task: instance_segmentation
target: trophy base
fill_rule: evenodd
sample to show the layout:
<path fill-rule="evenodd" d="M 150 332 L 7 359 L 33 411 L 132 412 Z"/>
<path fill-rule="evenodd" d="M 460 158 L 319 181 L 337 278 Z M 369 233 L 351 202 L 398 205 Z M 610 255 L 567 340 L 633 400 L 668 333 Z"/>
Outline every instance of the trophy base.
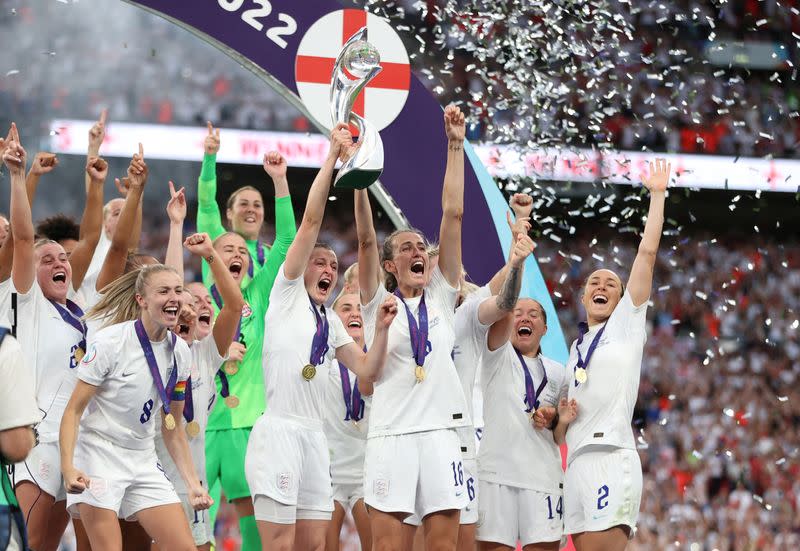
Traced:
<path fill-rule="evenodd" d="M 377 181 L 382 173 L 382 169 L 375 170 L 359 169 L 349 171 L 344 173 L 340 171 L 334 182 L 334 187 L 341 189 L 365 189 Z"/>

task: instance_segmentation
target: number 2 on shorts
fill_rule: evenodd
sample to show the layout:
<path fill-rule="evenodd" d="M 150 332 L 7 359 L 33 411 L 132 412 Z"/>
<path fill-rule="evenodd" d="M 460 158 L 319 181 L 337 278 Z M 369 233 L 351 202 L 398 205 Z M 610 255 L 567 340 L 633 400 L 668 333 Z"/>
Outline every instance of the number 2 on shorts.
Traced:
<path fill-rule="evenodd" d="M 598 490 L 597 510 L 601 510 L 607 507 L 608 505 L 609 489 L 607 485 L 602 485 Z"/>

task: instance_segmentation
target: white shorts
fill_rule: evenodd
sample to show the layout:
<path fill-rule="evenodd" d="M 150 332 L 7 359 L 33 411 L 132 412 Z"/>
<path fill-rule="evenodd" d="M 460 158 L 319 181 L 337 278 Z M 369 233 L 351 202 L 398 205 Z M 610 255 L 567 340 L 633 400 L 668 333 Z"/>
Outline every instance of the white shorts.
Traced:
<path fill-rule="evenodd" d="M 99 436 L 82 430 L 76 444 L 74 459 L 74 467 L 86 474 L 90 480 L 89 487 L 80 494 L 67 494 L 67 509 L 74 518 L 79 518 L 78 504 L 83 503 L 96 507 L 115 511 L 119 518 L 131 521 L 136 519 L 136 513 L 143 509 L 175 503 L 181 503 L 171 483 L 163 472 L 154 449 L 137 450 L 121 447 Z"/>
<path fill-rule="evenodd" d="M 364 498 L 364 487 L 363 482 L 358 482 L 354 483 L 333 483 L 333 499 L 340 504 L 346 510 L 352 510 L 358 501 L 359 500 Z"/>
<path fill-rule="evenodd" d="M 634 450 L 606 446 L 599 449 L 581 452 L 571 460 L 566 470 L 564 496 L 565 504 L 565 534 L 601 531 L 620 525 L 631 527 L 630 536 L 633 536 L 638 516 L 642 493 L 643 481 L 641 463 L 638 453 Z"/>
<path fill-rule="evenodd" d="M 562 519 L 563 505 L 561 493 L 551 494 L 484 481 L 480 481 L 481 498 L 479 519 L 476 539 L 480 541 L 493 542 L 515 548 L 518 540 L 523 546 L 531 544 L 561 541 L 563 521 Z"/>
<path fill-rule="evenodd" d="M 38 486 L 41 490 L 54 497 L 56 502 L 66 500 L 66 495 L 61 472 L 60 449 L 57 442 L 39 443 L 34 447 L 24 462 L 15 464 L 13 480 L 12 481 L 15 486 L 24 481 L 29 481 Z"/>
<path fill-rule="evenodd" d="M 191 505 L 187 494 L 179 494 L 180 500 L 192 533 L 193 539 L 196 546 L 201 546 L 207 543 L 214 543 L 213 530 L 209 520 L 209 515 L 207 510 L 195 511 Z"/>
<path fill-rule="evenodd" d="M 477 460 L 463 458 L 463 470 L 466 490 L 469 501 L 465 507 L 461 509 L 460 516 L 460 525 L 465 525 L 476 524 L 479 518 L 478 497 L 479 487 L 477 471 Z M 419 526 L 423 523 L 416 513 L 408 516 L 404 519 L 404 523 L 415 526 Z"/>
<path fill-rule="evenodd" d="M 379 511 L 415 514 L 420 518 L 439 511 L 463 509 L 469 501 L 458 437 L 452 428 L 431 431 L 398 435 L 376 437 L 368 439 L 365 461 L 365 502 Z"/>
<path fill-rule="evenodd" d="M 265 413 L 257 421 L 250 434 L 245 460 L 245 473 L 252 497 L 262 495 L 270 498 L 281 504 L 293 506 L 297 509 L 330 512 L 334 511 L 330 473 L 330 462 L 327 441 L 320 422 L 274 414 Z"/>

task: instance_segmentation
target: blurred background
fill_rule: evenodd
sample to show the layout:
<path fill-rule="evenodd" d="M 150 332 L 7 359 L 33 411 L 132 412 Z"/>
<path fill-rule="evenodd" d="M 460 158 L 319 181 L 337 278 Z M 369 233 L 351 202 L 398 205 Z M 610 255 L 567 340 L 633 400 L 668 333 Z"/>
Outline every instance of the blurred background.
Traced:
<path fill-rule="evenodd" d="M 745 181 L 738 190 L 696 177 L 692 185 L 671 191 L 649 318 L 650 328 L 634 425 L 645 475 L 645 490 L 634 550 L 749 551 L 800 550 L 800 343 L 800 246 L 797 221 L 800 151 L 800 88 L 796 80 L 800 34 L 800 4 L 795 0 L 706 0 L 552 3 L 561 12 L 566 33 L 536 34 L 552 17 L 518 2 L 369 1 L 369 8 L 391 18 L 407 43 L 415 72 L 443 103 L 456 102 L 470 115 L 469 139 L 485 144 L 483 158 L 491 161 L 493 148 L 509 148 L 521 155 L 565 145 L 587 151 L 714 156 Z M 255 75 L 190 33 L 124 2 L 104 0 L 0 0 L 0 129 L 16 121 L 28 152 L 60 150 L 58 170 L 42 180 L 34 207 L 34 220 L 61 211 L 78 218 L 83 206 L 83 155 L 86 137 L 74 130 L 109 108 L 109 134 L 120 123 L 141 124 L 164 137 L 164 151 L 154 153 L 146 196 L 143 247 L 161 258 L 167 242 L 168 179 L 186 187 L 191 209 L 186 231 L 192 231 L 203 142 L 196 143 L 196 158 L 170 157 L 166 146 L 176 126 L 203 128 L 207 119 L 222 128 L 223 153 L 241 130 L 280 136 L 290 163 L 289 179 L 298 220 L 316 168 L 296 161 L 289 152 L 296 141 L 321 139 L 307 118 Z M 636 250 L 646 201 L 637 182 L 611 183 L 599 177 L 573 178 L 545 170 L 496 166 L 486 161 L 504 193 L 523 191 L 535 197 L 537 257 L 568 339 L 575 338 L 581 314 L 577 295 L 587 274 L 598 266 L 619 267 L 624 277 Z M 219 163 L 219 203 L 236 187 L 253 184 L 266 195 L 265 240 L 272 241 L 271 185 L 257 161 L 265 151 L 257 139 L 247 161 Z M 332 192 L 321 239 L 334 245 L 343 270 L 357 258 L 351 194 Z M 219 549 L 238 550 L 236 512 L 222 506 L 216 529 Z M 607 43 L 592 66 L 560 53 L 553 44 Z M 112 176 L 122 176 L 130 157 L 109 157 Z M 358 539 L 349 523 L 343 535 L 343 550 L 358 549 Z M 600 19 L 630 32 L 593 34 Z M 747 168 L 747 158 L 770 163 L 771 175 Z M 391 231 L 388 215 L 377 213 L 379 233 Z M 436 190 L 444 169 L 434 166 L 429 174 Z M 0 212 L 8 212 L 8 193 L 0 194 Z M 199 277 L 199 265 L 191 265 L 186 278 Z M 106 188 L 106 200 L 116 195 L 112 180 Z M 684 157 L 700 164 L 706 157 Z M 63 550 L 73 549 L 67 536 Z"/>

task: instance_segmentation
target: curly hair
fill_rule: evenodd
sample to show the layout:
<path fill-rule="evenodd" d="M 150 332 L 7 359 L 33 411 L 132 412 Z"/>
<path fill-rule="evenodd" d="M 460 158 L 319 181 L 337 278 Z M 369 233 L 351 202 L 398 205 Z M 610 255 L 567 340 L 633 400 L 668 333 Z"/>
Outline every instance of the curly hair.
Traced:
<path fill-rule="evenodd" d="M 36 233 L 38 237 L 54 241 L 60 243 L 66 240 L 71 240 L 80 241 L 80 227 L 73 218 L 63 214 L 57 214 L 40 221 L 36 227 Z"/>

